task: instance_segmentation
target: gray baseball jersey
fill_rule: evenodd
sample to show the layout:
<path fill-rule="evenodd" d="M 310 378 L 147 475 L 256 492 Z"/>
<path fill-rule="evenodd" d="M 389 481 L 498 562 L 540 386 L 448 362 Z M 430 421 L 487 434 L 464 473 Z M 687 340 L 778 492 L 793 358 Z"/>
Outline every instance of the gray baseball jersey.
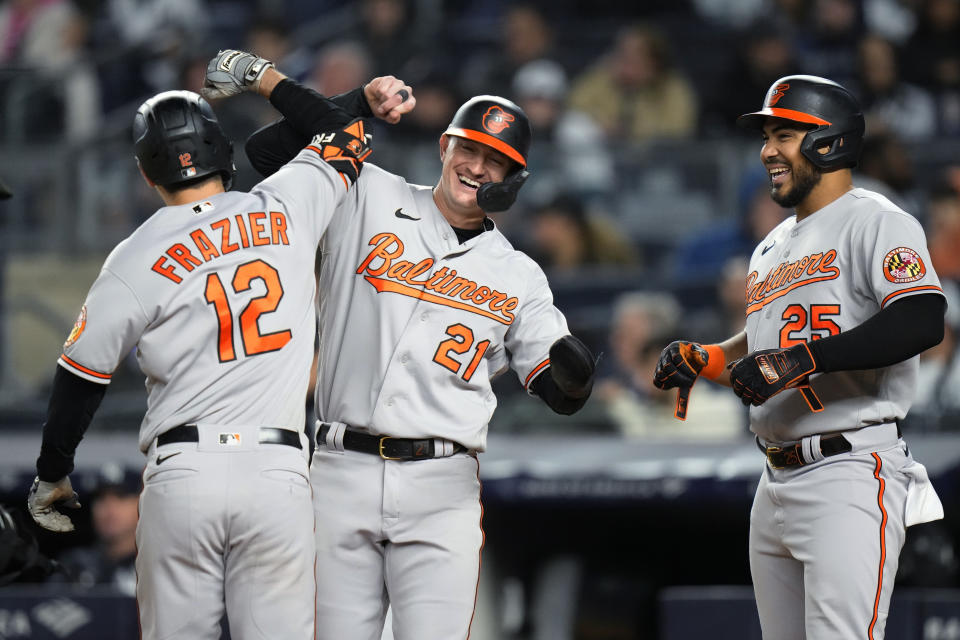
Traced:
<path fill-rule="evenodd" d="M 431 187 L 413 186 L 373 165 L 367 165 L 362 176 L 322 241 L 323 256 L 320 283 L 320 350 L 315 403 L 321 420 L 342 422 L 379 433 L 408 438 L 440 437 L 479 451 L 485 449 L 487 424 L 497 404 L 489 380 L 510 365 L 525 386 L 548 365 L 547 353 L 552 342 L 569 332 L 563 315 L 555 308 L 545 275 L 535 262 L 514 248 L 488 219 L 489 230 L 462 244 L 434 203 Z"/>
<path fill-rule="evenodd" d="M 550 344 L 568 332 L 565 318 L 554 306 L 544 273 L 532 260 L 512 247 L 489 220 L 486 231 L 462 243 L 437 207 L 429 187 L 416 186 L 369 164 L 323 238 L 320 286 L 320 349 L 315 402 L 320 419 L 335 425 L 315 452 L 311 471 L 317 527 L 317 614 L 319 639 L 344 640 L 379 637 L 389 600 L 396 638 L 467 638 L 476 600 L 482 542 L 480 490 L 476 452 L 485 448 L 488 422 L 497 404 L 489 379 L 511 366 L 525 386 L 547 369 Z M 452 454 L 456 442 L 473 451 L 419 461 L 393 461 L 343 448 L 342 440 L 345 426 L 354 429 L 396 437 L 437 439 L 438 451 Z"/>
<path fill-rule="evenodd" d="M 148 408 L 140 429 L 139 446 L 147 456 L 137 535 L 138 607 L 143 638 L 218 638 L 225 602 L 233 638 L 312 638 L 315 548 L 304 424 L 306 396 L 315 335 L 315 255 L 318 242 L 346 188 L 342 178 L 310 146 L 286 166 L 248 193 L 226 192 L 192 204 L 162 208 L 112 251 L 92 288 L 58 364 L 88 380 L 107 384 L 118 363 L 134 349 L 146 379 Z M 195 441 L 160 443 L 156 437 L 182 424 L 196 425 Z"/>
<path fill-rule="evenodd" d="M 759 483 L 751 513 L 750 566 L 764 635 L 793 640 L 812 638 L 882 638 L 906 526 L 943 517 L 942 508 L 923 465 L 913 460 L 894 423 L 907 413 L 915 392 L 918 356 L 882 369 L 826 373 L 811 376 L 811 384 L 825 408 L 813 413 L 798 389 L 786 390 L 750 410 L 751 428 L 767 447 L 801 442 L 803 466 L 776 468 L 767 463 Z M 747 283 L 747 351 L 785 347 L 851 330 L 902 296 L 941 291 L 931 265 L 922 228 L 916 220 L 876 193 L 856 187 L 798 223 L 793 216 L 774 229 L 753 253 Z M 824 457 L 820 438 L 842 431 L 852 450 Z"/>
<path fill-rule="evenodd" d="M 941 291 L 939 280 L 931 265 L 925 235 L 917 220 L 877 193 L 855 188 L 799 223 L 792 216 L 779 225 L 758 245 L 751 258 L 747 283 L 747 308 L 746 331 L 749 351 L 792 346 L 800 342 L 826 337 L 858 326 L 892 302 L 904 296 Z M 919 356 L 879 370 L 837 372 L 811 375 L 811 386 L 824 403 L 824 411 L 813 413 L 798 390 L 787 390 L 750 409 L 751 430 L 769 441 L 794 441 L 808 435 L 894 421 L 905 416 L 915 394 Z"/>
<path fill-rule="evenodd" d="M 334 206 L 346 193 L 342 179 L 313 152 L 305 149 L 294 161 L 247 193 L 226 192 L 194 204 L 161 208 L 111 252 L 90 292 L 58 363 L 79 377 L 107 384 L 120 361 L 134 350 L 146 378 L 149 405 L 140 430 L 139 445 L 145 453 L 157 435 L 171 427 L 188 422 L 282 426 L 299 430 L 305 419 L 304 401 L 312 358 L 315 326 L 313 263 L 318 242 L 331 217 Z"/>

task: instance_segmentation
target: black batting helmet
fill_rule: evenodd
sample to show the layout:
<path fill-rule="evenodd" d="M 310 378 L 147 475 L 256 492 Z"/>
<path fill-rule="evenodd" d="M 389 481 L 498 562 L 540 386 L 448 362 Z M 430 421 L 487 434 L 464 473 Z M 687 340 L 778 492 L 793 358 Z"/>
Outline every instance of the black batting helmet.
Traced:
<path fill-rule="evenodd" d="M 501 182 L 482 184 L 477 194 L 478 205 L 486 212 L 496 212 L 508 210 L 515 201 L 519 190 L 529 176 L 526 166 L 532 134 L 528 118 L 523 110 L 511 101 L 497 96 L 482 95 L 473 97 L 460 107 L 444 133 L 469 139 L 493 148 L 513 160 L 518 166 Z"/>
<path fill-rule="evenodd" d="M 463 104 L 455 114 L 445 133 L 451 135 L 467 138 L 494 148 L 525 168 L 532 135 L 528 118 L 522 109 L 511 101 L 497 96 L 481 95 L 472 98 Z"/>
<path fill-rule="evenodd" d="M 225 189 L 229 190 L 235 171 L 232 144 L 223 132 L 211 107 L 200 95 L 190 91 L 179 90 L 160 93 L 142 104 L 136 115 L 133 126 L 135 154 L 145 175 L 155 184 L 166 187 L 217 173 L 221 175 Z"/>
<path fill-rule="evenodd" d="M 801 144 L 801 152 L 811 163 L 822 169 L 845 168 L 855 167 L 859 159 L 865 128 L 864 116 L 859 104 L 852 94 L 839 84 L 821 77 L 806 75 L 794 75 L 781 78 L 773 83 L 767 93 L 760 111 L 741 115 L 737 121 L 739 126 L 750 129 L 761 129 L 767 117 L 776 117 L 812 126 Z M 826 146 L 830 147 L 826 153 L 821 154 L 816 150 Z"/>

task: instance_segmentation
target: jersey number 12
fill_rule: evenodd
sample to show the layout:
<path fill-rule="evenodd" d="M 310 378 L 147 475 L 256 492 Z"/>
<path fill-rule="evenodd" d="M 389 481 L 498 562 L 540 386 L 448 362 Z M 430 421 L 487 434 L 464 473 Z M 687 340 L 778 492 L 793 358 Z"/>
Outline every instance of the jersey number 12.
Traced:
<path fill-rule="evenodd" d="M 261 333 L 258 322 L 261 315 L 275 311 L 283 295 L 283 290 L 277 270 L 262 260 L 258 259 L 238 266 L 232 279 L 231 285 L 234 292 L 238 294 L 248 291 L 253 280 L 260 280 L 266 286 L 266 292 L 262 295 L 251 299 L 237 317 L 244 353 L 248 356 L 279 350 L 291 340 L 292 331 L 285 330 L 269 333 Z M 212 273 L 207 276 L 205 295 L 206 302 L 214 307 L 218 321 L 218 355 L 221 363 L 236 360 L 234 340 L 234 320 L 226 290 L 218 274 Z"/>

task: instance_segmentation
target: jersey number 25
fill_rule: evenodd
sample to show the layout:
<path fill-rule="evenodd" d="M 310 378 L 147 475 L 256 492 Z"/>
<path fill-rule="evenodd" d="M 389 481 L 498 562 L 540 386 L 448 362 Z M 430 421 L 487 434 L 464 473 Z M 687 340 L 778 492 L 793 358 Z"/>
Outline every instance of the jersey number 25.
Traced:
<path fill-rule="evenodd" d="M 840 315 L 840 305 L 834 304 L 810 304 L 809 311 L 801 304 L 791 304 L 784 310 L 781 319 L 786 322 L 780 331 L 780 348 L 787 348 L 807 341 L 804 337 L 793 335 L 797 332 L 803 332 L 807 327 L 809 321 L 811 340 L 818 339 L 841 333 L 841 327 L 828 317 Z"/>

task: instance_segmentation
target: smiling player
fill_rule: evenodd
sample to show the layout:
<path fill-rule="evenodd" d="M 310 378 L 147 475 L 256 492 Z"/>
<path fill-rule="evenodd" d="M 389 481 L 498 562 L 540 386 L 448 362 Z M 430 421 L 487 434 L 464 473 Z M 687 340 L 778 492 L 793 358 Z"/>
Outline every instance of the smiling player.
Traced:
<path fill-rule="evenodd" d="M 464 103 L 439 138 L 440 176 L 436 186 L 410 185 L 401 177 L 368 163 L 351 196 L 339 206 L 321 243 L 320 311 L 316 406 L 320 419 L 311 471 L 317 527 L 317 626 L 319 639 L 364 640 L 380 637 L 388 604 L 393 608 L 393 632 L 396 638 L 438 639 L 467 638 L 472 621 L 483 540 L 477 454 L 486 448 L 487 425 L 497 404 L 489 380 L 511 367 L 528 393 L 540 397 L 557 413 L 570 414 L 584 406 L 592 387 L 594 360 L 588 349 L 569 333 L 564 315 L 555 308 L 545 274 L 533 260 L 513 248 L 485 213 L 510 209 L 525 179 L 531 132 L 525 113 L 510 100 L 483 94 Z M 267 175 L 289 158 L 307 135 L 301 120 L 321 97 L 286 78 L 267 96 L 286 119 L 258 132 L 245 147 L 254 166 Z M 367 103 L 377 95 L 386 110 L 405 103 L 403 85 L 388 78 L 356 90 L 360 115 L 371 115 Z"/>
<path fill-rule="evenodd" d="M 920 223 L 883 196 L 853 185 L 851 171 L 858 161 L 865 126 L 861 109 L 852 94 L 838 84 L 820 77 L 797 75 L 778 79 L 769 89 L 761 110 L 740 116 L 739 125 L 762 133 L 761 159 L 768 172 L 772 199 L 797 213 L 776 227 L 753 252 L 746 284 L 746 330 L 717 346 L 675 341 L 664 350 L 654 378 L 659 388 L 689 388 L 700 374 L 730 385 L 750 410 L 750 425 L 767 460 L 750 515 L 750 565 L 764 639 L 795 640 L 814 638 L 881 640 L 906 527 L 943 517 L 942 506 L 928 480 L 925 468 L 913 459 L 900 435 L 898 421 L 906 415 L 916 392 L 919 353 L 943 340 L 945 302 Z"/>

